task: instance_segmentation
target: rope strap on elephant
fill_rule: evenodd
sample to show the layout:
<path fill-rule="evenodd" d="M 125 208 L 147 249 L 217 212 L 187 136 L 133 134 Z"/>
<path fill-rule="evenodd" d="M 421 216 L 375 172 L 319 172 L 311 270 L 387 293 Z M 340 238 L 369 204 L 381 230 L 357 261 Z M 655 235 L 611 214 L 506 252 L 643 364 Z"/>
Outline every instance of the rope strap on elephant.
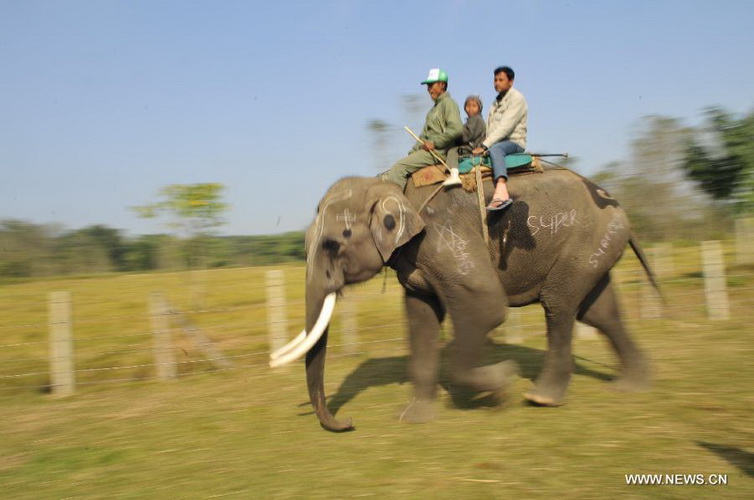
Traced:
<path fill-rule="evenodd" d="M 482 178 L 483 177 L 482 168 L 478 166 L 473 168 L 472 173 L 474 174 L 475 184 L 474 188 L 476 189 L 480 214 L 481 225 L 485 243 L 489 243 L 489 231 L 487 225 L 487 215 L 485 198 Z M 445 186 L 440 184 L 420 206 L 418 212 L 422 212 L 427 205 Z M 477 186 L 482 186 L 481 189 L 477 189 Z"/>
<path fill-rule="evenodd" d="M 485 243 L 489 245 L 489 232 L 487 224 L 487 214 L 485 197 L 482 176 L 481 167 L 476 167 L 474 168 L 477 187 L 477 196 L 480 213 L 482 229 Z"/>

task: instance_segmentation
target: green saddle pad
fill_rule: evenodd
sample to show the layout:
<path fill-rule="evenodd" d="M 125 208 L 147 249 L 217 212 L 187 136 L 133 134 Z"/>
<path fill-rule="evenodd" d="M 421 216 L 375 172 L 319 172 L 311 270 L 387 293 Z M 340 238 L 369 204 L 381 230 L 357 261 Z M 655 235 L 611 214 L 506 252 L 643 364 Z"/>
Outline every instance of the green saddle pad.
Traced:
<path fill-rule="evenodd" d="M 532 156 L 528 154 L 524 153 L 515 153 L 517 154 L 506 155 L 506 165 L 507 169 L 513 169 L 529 165 L 532 163 Z"/>
<path fill-rule="evenodd" d="M 472 156 L 464 158 L 459 161 L 459 173 L 465 174 L 471 171 L 473 167 L 480 165 L 488 167 L 491 167 L 491 163 L 489 157 Z M 506 155 L 506 165 L 507 169 L 513 169 L 529 165 L 532 161 L 532 156 L 524 153 Z"/>
<path fill-rule="evenodd" d="M 491 167 L 491 163 L 489 157 L 475 156 L 471 156 L 464 158 L 460 159 L 459 164 L 459 173 L 464 174 L 469 172 L 476 166 L 480 165 L 484 166 Z"/>

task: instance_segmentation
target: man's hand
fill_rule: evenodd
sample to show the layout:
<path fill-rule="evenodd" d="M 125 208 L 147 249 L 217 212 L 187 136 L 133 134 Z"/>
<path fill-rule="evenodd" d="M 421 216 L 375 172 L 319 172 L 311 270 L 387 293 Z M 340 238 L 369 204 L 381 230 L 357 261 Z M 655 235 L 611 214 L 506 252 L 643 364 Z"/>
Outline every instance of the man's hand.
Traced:
<path fill-rule="evenodd" d="M 422 147 L 423 149 L 427 151 L 431 151 L 436 149 L 434 143 L 431 141 L 424 141 Z"/>
<path fill-rule="evenodd" d="M 483 155 L 486 150 L 486 148 L 480 146 L 471 151 L 473 155 Z"/>

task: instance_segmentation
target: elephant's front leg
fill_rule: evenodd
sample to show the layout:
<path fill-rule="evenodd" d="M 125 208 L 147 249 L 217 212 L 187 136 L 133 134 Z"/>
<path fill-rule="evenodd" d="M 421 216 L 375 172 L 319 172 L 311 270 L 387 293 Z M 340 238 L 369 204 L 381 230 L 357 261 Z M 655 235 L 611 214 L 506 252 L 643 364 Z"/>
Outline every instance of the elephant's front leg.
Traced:
<path fill-rule="evenodd" d="M 434 401 L 436 397 L 439 372 L 439 350 L 437 345 L 440 328 L 444 315 L 444 310 L 436 297 L 417 293 L 407 290 L 405 294 L 405 305 L 409 326 L 409 339 L 411 355 L 410 360 L 410 374 L 413 385 L 413 398 L 399 416 L 401 421 L 413 423 L 423 423 L 434 419 Z"/>
<path fill-rule="evenodd" d="M 474 296 L 470 300 L 463 294 L 449 295 L 449 302 L 453 305 L 450 311 L 454 324 L 455 340 L 451 354 L 451 382 L 473 392 L 498 392 L 508 386 L 512 379 L 518 372 L 518 365 L 512 360 L 505 361 L 490 365 L 483 365 L 484 360 L 489 343 L 488 334 L 504 321 L 507 301 L 499 284 L 495 281 L 490 281 L 485 291 Z"/>

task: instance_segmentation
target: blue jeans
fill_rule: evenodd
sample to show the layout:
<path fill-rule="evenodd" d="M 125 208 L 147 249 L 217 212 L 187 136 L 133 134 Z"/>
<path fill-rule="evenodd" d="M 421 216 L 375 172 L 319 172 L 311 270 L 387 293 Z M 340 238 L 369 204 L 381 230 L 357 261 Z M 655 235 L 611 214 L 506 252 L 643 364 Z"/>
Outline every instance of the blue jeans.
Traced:
<path fill-rule="evenodd" d="M 492 165 L 494 178 L 495 181 L 501 177 L 508 179 L 506 163 L 505 162 L 505 156 L 511 154 L 524 152 L 523 148 L 517 144 L 510 141 L 506 140 L 493 144 L 488 150 Z"/>

